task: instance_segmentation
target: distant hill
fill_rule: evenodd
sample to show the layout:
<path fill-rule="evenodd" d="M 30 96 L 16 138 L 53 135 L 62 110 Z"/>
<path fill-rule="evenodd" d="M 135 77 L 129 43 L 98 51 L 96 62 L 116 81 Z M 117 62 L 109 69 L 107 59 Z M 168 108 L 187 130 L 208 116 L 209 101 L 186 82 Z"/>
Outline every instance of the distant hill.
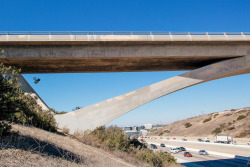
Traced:
<path fill-rule="evenodd" d="M 237 138 L 250 138 L 250 108 L 235 109 L 203 115 L 201 115 L 194 117 L 178 121 L 165 126 L 158 130 L 149 134 L 149 135 L 168 136 L 188 136 L 186 137 L 201 136 L 199 137 L 221 134 L 226 135 L 230 135 Z"/>

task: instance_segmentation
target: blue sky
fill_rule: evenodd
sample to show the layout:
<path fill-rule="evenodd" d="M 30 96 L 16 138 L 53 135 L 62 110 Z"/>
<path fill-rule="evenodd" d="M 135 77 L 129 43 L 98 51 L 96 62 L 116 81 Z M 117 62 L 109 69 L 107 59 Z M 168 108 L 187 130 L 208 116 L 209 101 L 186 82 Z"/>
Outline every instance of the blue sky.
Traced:
<path fill-rule="evenodd" d="M 128 0 L 124 1 L 120 0 L 74 0 L 68 1 L 60 0 L 41 0 L 37 1 L 31 0 L 1 0 L 0 21 L 0 31 L 161 31 L 184 32 L 250 32 L 250 0 L 244 0 L 238 1 L 234 0 L 170 0 Z M 138 108 L 109 123 L 122 126 L 149 123 L 168 123 L 192 116 L 235 108 L 248 107 L 250 103 L 250 75 L 246 74 L 213 81 L 185 89 L 174 93 L 156 100 Z M 29 74 L 23 75 L 49 106 L 59 111 L 71 111 L 74 107 L 79 106 L 84 107 L 140 88 L 183 73 L 183 71 L 176 72 L 143 72 L 121 73 L 92 73 L 70 74 Z M 37 77 L 41 78 L 41 82 L 36 85 L 33 82 L 33 77 Z"/>

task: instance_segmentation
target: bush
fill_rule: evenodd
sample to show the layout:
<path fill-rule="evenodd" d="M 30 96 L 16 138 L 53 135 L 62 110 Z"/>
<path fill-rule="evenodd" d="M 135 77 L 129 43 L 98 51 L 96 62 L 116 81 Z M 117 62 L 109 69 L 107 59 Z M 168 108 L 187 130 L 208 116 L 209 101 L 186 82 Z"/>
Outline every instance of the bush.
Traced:
<path fill-rule="evenodd" d="M 212 130 L 212 134 L 215 134 L 216 135 L 222 132 L 222 129 L 220 128 L 216 128 L 213 132 Z"/>
<path fill-rule="evenodd" d="M 165 129 L 164 133 L 170 133 L 172 131 L 166 130 Z"/>
<path fill-rule="evenodd" d="M 121 151 L 125 153 L 129 154 L 142 161 L 158 167 L 164 167 L 171 163 L 176 163 L 174 157 L 169 154 L 164 153 L 160 152 L 155 153 L 151 150 L 146 148 L 145 144 L 144 144 L 140 142 L 136 139 L 130 139 L 126 136 L 121 128 L 116 127 L 112 126 L 108 128 L 106 128 L 102 126 L 102 127 L 97 128 L 93 131 L 94 132 L 86 131 L 82 134 L 79 132 L 74 133 L 74 136 L 79 140 L 86 144 L 97 147 L 102 148 L 108 151 L 117 152 Z"/>
<path fill-rule="evenodd" d="M 232 127 L 228 127 L 227 130 L 232 130 L 236 128 L 234 127 L 233 125 Z"/>
<path fill-rule="evenodd" d="M 191 127 L 193 125 L 190 123 L 186 123 L 185 126 L 187 128 Z"/>
<path fill-rule="evenodd" d="M 211 121 L 212 118 L 211 117 L 206 119 L 202 122 L 205 123 L 209 121 Z"/>
<path fill-rule="evenodd" d="M 214 116 L 215 119 L 219 114 L 220 113 L 216 113 Z"/>
<path fill-rule="evenodd" d="M 11 127 L 12 126 L 8 123 L 3 121 L 0 121 L 0 138 L 2 138 L 9 135 L 11 132 L 10 133 Z"/>
<path fill-rule="evenodd" d="M 176 161 L 173 156 L 172 156 L 168 153 L 164 153 L 160 151 L 155 153 L 151 150 L 147 149 L 144 149 L 140 151 L 136 156 L 136 157 L 144 162 L 146 162 L 152 165 L 153 166 L 158 167 L 162 167 L 167 166 L 167 165 L 172 163 L 176 163 Z"/>
<path fill-rule="evenodd" d="M 241 120 L 247 117 L 244 115 L 240 115 L 239 117 L 238 115 L 237 121 Z"/>
<path fill-rule="evenodd" d="M 164 133 L 165 132 L 160 132 L 158 136 L 162 136 Z"/>
<path fill-rule="evenodd" d="M 1 115 L 0 116 L 0 121 L 7 121 L 12 122 L 32 125 L 46 130 L 52 131 L 56 131 L 56 123 L 51 110 L 47 111 L 42 111 L 41 107 L 37 104 L 36 99 L 32 97 L 28 94 L 24 94 L 20 88 L 22 86 L 18 82 L 18 78 L 20 74 L 20 70 L 13 67 L 6 67 L 2 64 L 0 64 L 0 106 Z"/>

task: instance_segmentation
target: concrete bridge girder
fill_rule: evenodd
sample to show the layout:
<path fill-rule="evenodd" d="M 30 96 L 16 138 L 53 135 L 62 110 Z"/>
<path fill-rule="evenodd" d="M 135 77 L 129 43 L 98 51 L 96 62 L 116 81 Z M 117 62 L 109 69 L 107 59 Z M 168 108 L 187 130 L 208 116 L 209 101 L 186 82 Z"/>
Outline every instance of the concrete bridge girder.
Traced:
<path fill-rule="evenodd" d="M 114 119 L 144 104 L 161 97 L 174 92 L 194 85 L 213 80 L 225 77 L 241 74 L 250 73 L 250 56 L 242 57 L 226 60 L 203 67 L 180 75 L 151 85 L 131 92 L 90 106 L 66 114 L 60 115 L 54 115 L 60 129 L 65 127 L 69 128 L 71 133 L 78 131 L 92 130 L 99 126 L 103 126 Z"/>

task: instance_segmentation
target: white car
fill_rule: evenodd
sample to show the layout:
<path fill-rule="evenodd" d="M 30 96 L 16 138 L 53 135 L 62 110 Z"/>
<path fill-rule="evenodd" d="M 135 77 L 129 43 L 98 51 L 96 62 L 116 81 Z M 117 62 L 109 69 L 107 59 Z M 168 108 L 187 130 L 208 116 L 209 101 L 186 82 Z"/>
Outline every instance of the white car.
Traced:
<path fill-rule="evenodd" d="M 171 148 L 170 151 L 171 153 L 175 153 L 174 154 L 179 152 L 179 149 L 175 148 Z"/>
<path fill-rule="evenodd" d="M 250 141 L 246 143 L 248 144 L 249 145 L 250 145 Z"/>
<path fill-rule="evenodd" d="M 201 155 L 208 155 L 208 152 L 204 150 L 200 150 L 198 153 Z"/>

